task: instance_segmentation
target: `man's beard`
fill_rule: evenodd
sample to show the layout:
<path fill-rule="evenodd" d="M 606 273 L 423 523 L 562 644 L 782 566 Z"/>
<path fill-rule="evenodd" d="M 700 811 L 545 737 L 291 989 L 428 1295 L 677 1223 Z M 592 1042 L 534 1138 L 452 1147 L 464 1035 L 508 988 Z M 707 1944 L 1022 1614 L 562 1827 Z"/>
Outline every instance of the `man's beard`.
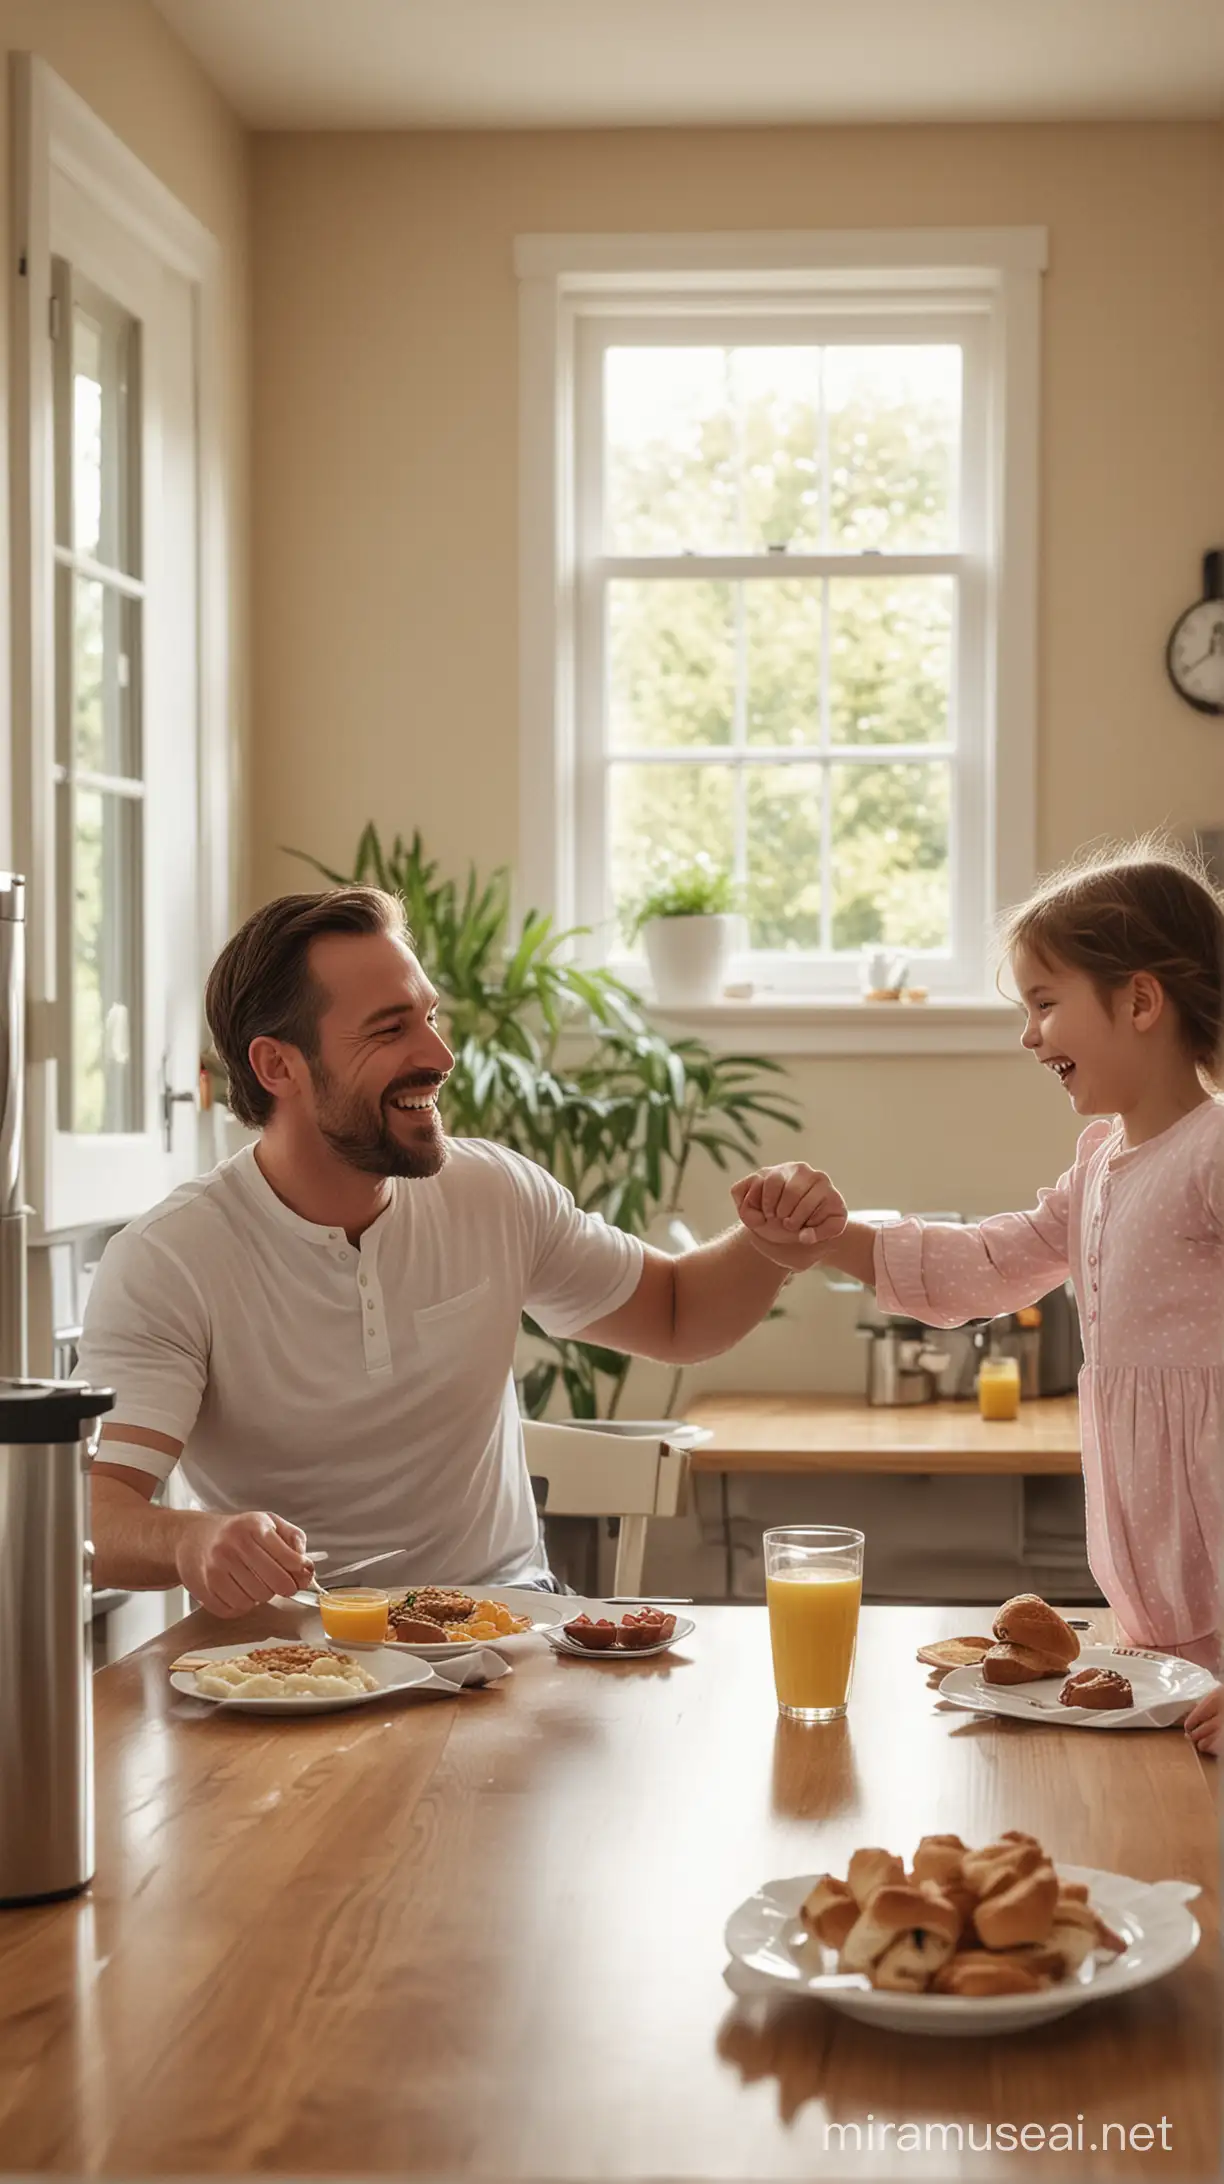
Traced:
<path fill-rule="evenodd" d="M 398 1176 L 424 1178 L 438 1173 L 447 1158 L 447 1149 L 435 1109 L 431 1135 L 416 1146 L 397 1139 L 386 1117 L 386 1103 L 396 1095 L 433 1089 L 443 1081 L 439 1076 L 393 1083 L 376 1103 L 359 1092 L 343 1092 L 319 1061 L 310 1064 L 316 1103 L 316 1121 L 322 1137 L 339 1157 L 358 1171 L 380 1177 Z"/>

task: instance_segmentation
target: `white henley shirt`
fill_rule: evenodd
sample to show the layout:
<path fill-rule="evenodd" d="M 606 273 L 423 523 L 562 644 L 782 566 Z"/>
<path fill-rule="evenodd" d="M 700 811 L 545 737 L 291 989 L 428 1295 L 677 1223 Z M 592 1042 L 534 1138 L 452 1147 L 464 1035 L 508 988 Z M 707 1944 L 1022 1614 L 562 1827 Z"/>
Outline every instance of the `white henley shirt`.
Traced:
<path fill-rule="evenodd" d="M 639 1282 L 644 1254 L 639 1241 L 576 1208 L 572 1196 L 539 1166 L 490 1142 L 455 1139 L 433 1178 L 391 1179 L 390 1203 L 354 1248 L 343 1232 L 300 1218 L 272 1192 L 249 1146 L 127 1226 L 106 1248 L 87 1303 L 79 1377 L 116 1390 L 113 1420 L 182 1440 L 181 1474 L 196 1504 L 221 1513 L 266 1508 L 303 1528 L 310 1547 L 327 1550 L 333 1567 L 390 1546 L 405 1550 L 391 1574 L 408 1582 L 513 1583 L 546 1567 L 525 1462 L 512 1368 L 522 1310 L 557 1337 L 577 1334 L 627 1301 Z M 173 1461 L 129 1444 L 117 1460 L 165 1478 Z"/>

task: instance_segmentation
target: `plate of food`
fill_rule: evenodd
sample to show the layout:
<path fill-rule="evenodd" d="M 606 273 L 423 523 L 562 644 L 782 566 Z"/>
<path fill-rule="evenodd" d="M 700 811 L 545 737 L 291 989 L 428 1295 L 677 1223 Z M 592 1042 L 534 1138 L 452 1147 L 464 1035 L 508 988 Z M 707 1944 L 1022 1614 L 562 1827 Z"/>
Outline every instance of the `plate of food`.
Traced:
<path fill-rule="evenodd" d="M 599 1613 L 611 1604 L 590 1602 L 543 1634 L 556 1653 L 603 1663 L 621 1663 L 667 1652 L 679 1641 L 691 1635 L 696 1626 L 693 1620 L 647 1604 L 625 1613 L 618 1621 L 612 1613 Z M 571 1609 L 580 1604 L 570 1602 Z"/>
<path fill-rule="evenodd" d="M 368 1643 L 344 1640 L 362 1654 L 395 1646 L 426 1660 L 443 1659 L 487 1644 L 500 1651 L 523 1647 L 536 1632 L 545 1632 L 563 1620 L 567 1608 L 559 1596 L 524 1587 L 491 1587 L 473 1591 L 431 1584 L 423 1587 L 390 1589 L 386 1637 Z M 323 1614 L 317 1605 L 303 1621 L 303 1635 L 314 1638 L 324 1632 Z"/>
<path fill-rule="evenodd" d="M 1210 1672 L 1178 1656 L 1141 1649 L 1081 1643 L 1073 1627 L 1040 1597 L 1026 1593 L 1006 1602 L 995 1619 L 991 1639 L 977 1636 L 940 1641 L 919 1649 L 918 1659 L 931 1669 L 948 1668 L 939 1685 L 940 1698 L 968 1709 L 1063 1727 L 1094 1728 L 1166 1727 L 1178 1723 L 1215 1684 Z"/>
<path fill-rule="evenodd" d="M 272 1641 L 254 1645 L 238 1643 L 194 1649 L 171 1664 L 170 1682 L 182 1695 L 204 1699 L 215 1705 L 270 1715 L 321 1713 L 374 1703 L 393 1693 L 432 1681 L 431 1667 L 413 1654 L 397 1655 L 384 1646 L 359 1663 L 348 1649 L 331 1648 L 326 1642 Z"/>
<path fill-rule="evenodd" d="M 976 1852 L 949 1834 L 922 1838 L 910 1868 L 886 1849 L 856 1850 L 844 1879 L 825 1873 L 771 1881 L 734 1911 L 725 1931 L 733 1985 L 741 1993 L 778 1989 L 814 1997 L 861 2021 L 892 2030 L 939 2036 L 977 2036 L 1019 2031 L 1150 1983 L 1168 1974 L 1192 1954 L 1202 1935 L 1188 1907 L 1200 1890 L 1175 1880 L 1152 1884 L 1093 1868 L 1053 1863 L 1034 1837 L 1013 1830 Z"/>

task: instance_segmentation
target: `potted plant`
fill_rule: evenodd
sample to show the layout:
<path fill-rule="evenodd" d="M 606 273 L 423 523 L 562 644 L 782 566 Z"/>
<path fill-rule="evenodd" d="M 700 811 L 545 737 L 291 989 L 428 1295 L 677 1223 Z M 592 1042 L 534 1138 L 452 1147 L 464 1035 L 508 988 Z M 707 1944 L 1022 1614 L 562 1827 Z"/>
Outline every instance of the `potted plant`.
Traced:
<path fill-rule="evenodd" d="M 516 935 L 511 928 L 509 872 L 501 867 L 482 883 L 472 868 L 463 887 L 439 877 L 417 834 L 386 849 L 371 824 L 360 838 L 351 873 L 341 873 L 294 851 L 332 884 L 371 883 L 401 896 L 416 949 L 441 997 L 444 1035 L 456 1056 L 445 1099 L 451 1134 L 492 1139 L 537 1161 L 570 1190 L 579 1206 L 628 1231 L 681 1250 L 680 1195 L 691 1156 L 700 1149 L 722 1169 L 754 1164 L 762 1121 L 798 1129 L 797 1103 L 769 1079 L 782 1074 L 778 1062 L 751 1056 L 714 1054 L 697 1039 L 668 1040 L 647 1022 L 637 996 L 606 970 L 584 970 L 567 959 L 568 933 L 555 931 L 550 918 L 529 911 Z M 576 1418 L 615 1417 L 633 1361 L 614 1349 L 549 1336 L 527 1319 L 518 1387 L 524 1412 L 538 1418 L 560 1393 Z"/>
<path fill-rule="evenodd" d="M 631 918 L 631 936 L 643 938 L 656 998 L 661 1006 L 679 1008 L 716 1002 L 723 992 L 739 924 L 736 889 L 730 873 L 701 853 L 688 864 L 672 869 L 637 905 Z"/>

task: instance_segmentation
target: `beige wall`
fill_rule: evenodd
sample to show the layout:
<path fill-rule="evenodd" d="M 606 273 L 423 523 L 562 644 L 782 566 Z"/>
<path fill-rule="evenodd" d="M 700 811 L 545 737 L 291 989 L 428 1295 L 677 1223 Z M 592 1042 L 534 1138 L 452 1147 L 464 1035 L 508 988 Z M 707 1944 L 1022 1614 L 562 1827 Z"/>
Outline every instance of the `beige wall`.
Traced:
<path fill-rule="evenodd" d="M 423 834 L 448 867 L 515 859 L 517 822 L 516 297 L 511 244 L 519 232 L 1044 223 L 1051 233 L 1044 322 L 1040 708 L 1040 852 L 1051 861 L 1102 830 L 1133 830 L 1157 821 L 1224 823 L 1220 727 L 1193 714 L 1166 687 L 1161 657 L 1169 624 L 1197 590 L 1199 556 L 1224 526 L 1224 128 L 1157 126 L 258 138 L 254 146 L 254 570 L 256 613 L 253 879 L 258 898 L 304 881 L 277 846 L 288 842 L 343 861 L 366 817 Z M 1022 1201 L 1062 1166 L 1075 1137 L 1060 1093 L 1021 1058 L 793 1063 L 806 1114 L 802 1148 L 841 1177 L 853 1201 L 977 1209 Z M 807 1285 L 789 1292 L 791 1314 L 703 1376 L 722 1385 L 859 1381 L 850 1308 Z M 722 1217 L 722 1188 L 713 1177 L 695 1186 L 689 1211 L 706 1227 Z"/>
<path fill-rule="evenodd" d="M 249 417 L 249 149 L 247 136 L 221 97 L 148 0 L 0 0 L 0 46 L 7 74 L 0 103 L 0 232 L 10 237 L 8 56 L 13 52 L 30 51 L 44 59 L 216 237 L 222 247 L 224 379 L 222 390 L 233 649 L 233 732 L 243 765 L 249 675 L 248 557 Z M 0 284 L 0 358 L 0 463 L 7 463 L 8 407 L 7 336 L 8 282 Z M 239 783 L 239 825 L 244 834 L 249 798 Z M 247 886 L 244 840 L 237 845 L 243 888 Z"/>

